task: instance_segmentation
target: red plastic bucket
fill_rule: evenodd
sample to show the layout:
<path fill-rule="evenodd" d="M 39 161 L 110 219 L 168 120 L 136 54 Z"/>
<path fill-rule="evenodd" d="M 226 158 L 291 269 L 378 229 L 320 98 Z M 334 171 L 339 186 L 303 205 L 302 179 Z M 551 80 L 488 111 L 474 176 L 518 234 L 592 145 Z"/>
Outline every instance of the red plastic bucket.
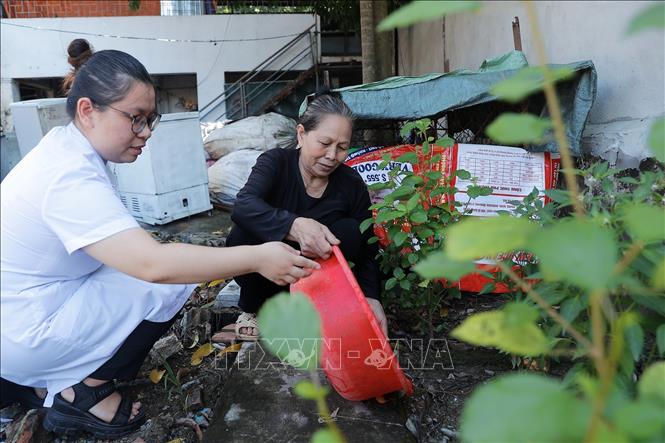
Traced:
<path fill-rule="evenodd" d="M 353 401 L 360 401 L 381 396 L 388 393 L 403 390 L 407 396 L 413 394 L 413 386 L 410 380 L 404 375 L 392 350 L 343 255 L 337 246 L 333 246 L 333 255 L 326 261 L 319 260 L 322 268 L 291 286 L 291 292 L 301 292 L 307 295 L 315 306 L 321 317 L 323 338 L 321 364 L 332 386 L 344 398 Z"/>

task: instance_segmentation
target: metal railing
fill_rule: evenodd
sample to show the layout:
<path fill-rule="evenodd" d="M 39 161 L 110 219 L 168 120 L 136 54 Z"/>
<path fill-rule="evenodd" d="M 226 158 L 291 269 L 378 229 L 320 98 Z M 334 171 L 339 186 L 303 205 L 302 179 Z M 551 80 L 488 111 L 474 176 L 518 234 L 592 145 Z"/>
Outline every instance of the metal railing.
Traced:
<path fill-rule="evenodd" d="M 200 109 L 201 121 L 212 121 L 219 120 L 228 115 L 239 115 L 243 118 L 248 116 L 251 103 L 262 97 L 267 98 L 261 94 L 267 91 L 275 84 L 282 81 L 281 78 L 296 67 L 310 55 L 312 59 L 312 66 L 316 66 L 318 61 L 318 43 L 316 31 L 316 24 L 309 27 L 255 67 L 244 75 L 221 93 Z M 309 43 L 293 55 L 289 52 L 307 38 Z M 235 108 L 231 106 L 231 97 L 239 95 L 240 112 Z M 261 86 L 247 90 L 247 85 L 261 80 Z M 271 73 L 263 80 L 256 78 L 267 72 Z M 290 56 L 285 63 L 278 64 L 278 60 Z M 214 114 L 212 113 L 224 104 L 225 109 Z M 272 67 L 275 63 L 278 67 Z"/>

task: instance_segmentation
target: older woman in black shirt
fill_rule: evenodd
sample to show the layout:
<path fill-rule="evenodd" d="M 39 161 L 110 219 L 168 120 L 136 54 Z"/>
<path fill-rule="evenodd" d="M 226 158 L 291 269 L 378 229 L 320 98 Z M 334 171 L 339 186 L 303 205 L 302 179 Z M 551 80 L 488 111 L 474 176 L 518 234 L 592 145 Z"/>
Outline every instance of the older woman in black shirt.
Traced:
<path fill-rule="evenodd" d="M 362 179 L 355 170 L 343 164 L 349 148 L 352 130 L 352 112 L 338 96 L 327 94 L 316 97 L 308 106 L 297 127 L 298 149 L 274 149 L 266 152 L 259 157 L 244 188 L 238 193 L 232 217 L 235 224 L 227 240 L 229 246 L 258 244 L 271 241 L 282 241 L 295 245 L 306 257 L 327 259 L 331 254 L 333 245 L 338 245 L 347 259 L 355 264 L 353 271 L 382 328 L 386 331 L 386 318 L 378 299 L 380 291 L 380 273 L 375 261 L 376 247 L 367 244 L 370 233 L 360 234 L 359 224 L 371 215 L 368 191 Z M 241 289 L 239 305 L 243 311 L 236 324 L 236 333 L 239 339 L 254 339 L 259 335 L 254 315 L 267 299 L 279 292 L 288 290 L 288 286 L 278 286 L 258 274 L 248 274 L 235 278 Z"/>

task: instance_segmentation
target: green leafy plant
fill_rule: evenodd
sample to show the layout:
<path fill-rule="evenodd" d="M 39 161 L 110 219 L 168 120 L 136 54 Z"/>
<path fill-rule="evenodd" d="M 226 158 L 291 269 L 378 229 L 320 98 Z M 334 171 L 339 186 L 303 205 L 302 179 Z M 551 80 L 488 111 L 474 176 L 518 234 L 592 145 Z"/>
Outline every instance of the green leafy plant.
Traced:
<path fill-rule="evenodd" d="M 326 427 L 315 432 L 312 437 L 312 443 L 342 443 L 346 441 L 343 435 L 331 417 L 330 411 L 325 401 L 329 389 L 321 385 L 318 375 L 317 369 L 320 358 L 321 327 L 319 314 L 306 296 L 299 293 L 294 294 L 280 293 L 267 301 L 259 311 L 257 319 L 261 335 L 262 342 L 270 352 L 277 356 L 282 361 L 296 368 L 309 371 L 310 380 L 302 380 L 294 386 L 295 393 L 302 398 L 315 401 L 321 418 L 326 423 Z"/>
<path fill-rule="evenodd" d="M 618 288 L 610 295 L 615 311 L 621 312 L 638 307 L 641 311 L 641 321 L 630 330 L 638 331 L 632 334 L 631 346 L 635 364 L 640 358 L 649 360 L 649 356 L 665 354 L 665 343 L 659 347 L 656 339 L 651 350 L 647 349 L 637 352 L 641 348 L 639 336 L 657 334 L 658 329 L 665 333 L 665 326 L 661 316 L 665 315 L 665 299 L 656 297 L 643 286 L 650 284 L 651 277 L 663 274 L 657 268 L 665 257 L 665 252 L 658 241 L 659 233 L 665 225 L 661 208 L 664 204 L 665 188 L 665 172 L 661 169 L 641 172 L 637 177 L 626 175 L 624 171 L 609 167 L 608 162 L 600 161 L 575 172 L 584 181 L 585 186 L 579 197 L 589 218 L 601 226 L 616 239 L 619 250 L 628 251 L 632 247 L 634 235 L 649 239 L 649 243 L 643 245 L 634 260 L 623 272 L 624 288 Z M 550 305 L 557 306 L 564 318 L 580 331 L 587 332 L 590 328 L 589 318 L 586 312 L 589 307 L 589 298 L 577 286 L 562 282 L 543 282 L 533 286 Z M 546 206 L 538 196 L 538 191 L 534 190 L 523 202 L 516 202 L 515 213 L 525 219 L 532 220 L 542 227 L 554 226 L 557 222 L 555 215 L 565 216 L 571 204 L 571 193 L 565 190 L 553 190 L 545 192 L 554 201 Z M 563 352 L 570 343 L 567 336 L 553 319 L 545 315 L 540 320 L 541 327 L 554 343 L 553 353 Z M 540 275 L 540 268 L 536 262 L 522 267 L 525 275 Z M 517 287 L 511 298 L 517 301 L 529 298 Z M 632 376 L 633 365 L 624 364 L 625 372 L 618 374 L 626 379 Z M 587 272 L 591 270 L 591 265 L 583 264 L 581 269 Z M 504 274 L 503 282 L 511 282 Z M 653 282 L 655 288 L 660 287 Z"/>
<path fill-rule="evenodd" d="M 416 147 L 416 152 L 408 152 L 395 159 L 395 163 L 410 163 L 423 169 L 417 173 L 395 166 L 388 174 L 388 182 L 370 185 L 371 190 L 389 190 L 383 201 L 372 205 L 370 209 L 375 210 L 375 217 L 369 218 L 361 224 L 362 232 L 375 224 L 382 226 L 387 232 L 389 243 L 382 248 L 378 256 L 378 263 L 383 272 L 389 276 L 385 284 L 385 298 L 390 302 L 396 302 L 402 308 L 424 311 L 424 315 L 416 315 L 421 321 L 418 326 L 431 337 L 440 329 L 434 326 L 435 315 L 444 296 L 449 293 L 460 293 L 457 289 L 447 288 L 441 280 L 419 276 L 411 267 L 434 251 L 439 250 L 445 240 L 444 228 L 457 221 L 466 213 L 469 202 L 479 196 L 491 194 L 492 188 L 473 184 L 467 188 L 469 199 L 465 202 L 453 201 L 440 205 L 442 196 L 453 196 L 458 190 L 450 185 L 455 177 L 471 179 L 469 171 L 459 170 L 447 177 L 437 167 L 441 162 L 441 154 L 436 154 L 432 144 L 439 146 L 449 146 L 454 141 L 448 138 L 436 140 L 427 134 L 431 124 L 429 118 L 406 123 L 401 130 L 402 136 L 407 136 L 413 131 L 424 142 Z M 382 170 L 393 161 L 387 153 L 377 169 Z M 375 235 L 370 241 L 375 242 L 379 240 Z"/>
<path fill-rule="evenodd" d="M 469 316 L 451 335 L 477 345 L 493 347 L 512 354 L 529 357 L 566 355 L 579 361 L 563 381 L 535 374 L 512 374 L 492 380 L 476 390 L 466 404 L 462 415 L 461 432 L 464 441 L 547 441 L 624 442 L 663 441 L 665 437 L 665 361 L 651 362 L 644 354 L 645 334 L 655 334 L 655 349 L 661 354 L 665 345 L 665 215 L 662 172 L 643 172 L 639 178 L 621 176 L 602 162 L 580 171 L 573 166 L 554 83 L 565 76 L 546 66 L 544 46 L 533 4 L 525 1 L 540 67 L 523 70 L 494 88 L 492 93 L 505 101 L 519 101 L 535 91 L 544 90 L 551 121 L 527 115 L 500 116 L 488 129 L 492 139 L 507 143 L 529 143 L 539 139 L 551 128 L 561 155 L 567 191 L 551 191 L 552 205 L 541 204 L 536 191 L 515 209 L 520 218 L 505 216 L 483 220 L 463 219 L 444 230 L 441 250 L 429 255 L 414 268 L 424 278 L 459 276 L 471 271 L 472 259 L 502 252 L 529 251 L 539 258 L 518 275 L 510 262 L 498 262 L 502 275 L 516 289 L 515 301 L 497 310 Z M 663 27 L 663 5 L 653 5 L 631 22 L 629 32 Z M 653 126 L 648 142 L 657 159 L 663 160 L 665 123 L 660 118 Z M 588 187 L 580 193 L 577 177 L 581 176 Z"/>
<path fill-rule="evenodd" d="M 128 6 L 130 10 L 134 11 L 138 11 L 140 8 L 140 0 L 129 0 L 128 2 Z"/>

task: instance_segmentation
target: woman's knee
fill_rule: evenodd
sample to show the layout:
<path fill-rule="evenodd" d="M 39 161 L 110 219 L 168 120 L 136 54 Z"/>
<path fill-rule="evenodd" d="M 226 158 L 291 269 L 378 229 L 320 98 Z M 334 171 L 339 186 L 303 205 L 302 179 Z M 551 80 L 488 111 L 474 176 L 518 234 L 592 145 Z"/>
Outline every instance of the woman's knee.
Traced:
<path fill-rule="evenodd" d="M 246 231 L 236 225 L 234 225 L 226 239 L 226 246 L 230 246 L 251 245 L 257 245 L 263 243 L 258 239 L 251 235 Z"/>
<path fill-rule="evenodd" d="M 347 259 L 352 261 L 360 256 L 363 250 L 362 237 L 359 227 L 358 221 L 352 218 L 344 218 L 332 223 L 329 227 L 330 231 L 340 240 L 340 248 Z"/>

